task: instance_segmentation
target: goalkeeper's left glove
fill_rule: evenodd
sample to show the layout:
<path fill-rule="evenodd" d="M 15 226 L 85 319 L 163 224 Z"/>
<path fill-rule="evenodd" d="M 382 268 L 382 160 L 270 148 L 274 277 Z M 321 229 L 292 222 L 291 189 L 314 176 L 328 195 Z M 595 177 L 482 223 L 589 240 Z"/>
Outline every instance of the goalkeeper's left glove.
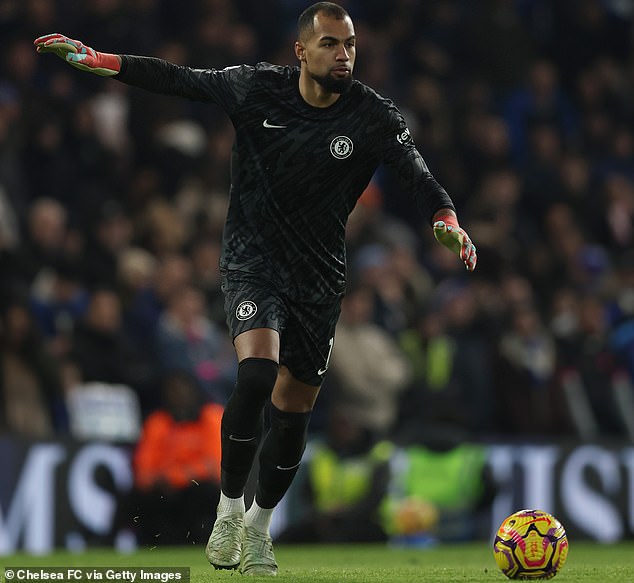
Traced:
<path fill-rule="evenodd" d="M 436 216 L 433 226 L 434 237 L 442 244 L 460 257 L 468 271 L 474 271 L 477 261 L 476 247 L 472 242 L 468 235 L 459 225 L 455 216 L 451 214 Z"/>
<path fill-rule="evenodd" d="M 52 52 L 76 68 L 102 76 L 113 76 L 120 72 L 121 64 L 120 57 L 113 54 L 98 52 L 91 48 L 86 46 L 81 42 L 57 33 L 53 33 L 39 37 L 34 42 L 38 53 Z"/>

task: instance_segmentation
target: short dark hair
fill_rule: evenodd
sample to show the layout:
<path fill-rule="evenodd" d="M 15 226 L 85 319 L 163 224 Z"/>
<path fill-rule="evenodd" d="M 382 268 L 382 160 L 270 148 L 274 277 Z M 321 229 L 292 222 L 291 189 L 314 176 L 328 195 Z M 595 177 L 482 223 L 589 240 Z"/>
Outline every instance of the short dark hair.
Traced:
<path fill-rule="evenodd" d="M 319 12 L 338 20 L 342 20 L 349 16 L 348 12 L 342 7 L 332 2 L 323 2 L 318 2 L 310 6 L 302 12 L 298 19 L 297 30 L 298 38 L 301 38 L 307 34 L 312 34 L 314 31 L 314 18 Z"/>

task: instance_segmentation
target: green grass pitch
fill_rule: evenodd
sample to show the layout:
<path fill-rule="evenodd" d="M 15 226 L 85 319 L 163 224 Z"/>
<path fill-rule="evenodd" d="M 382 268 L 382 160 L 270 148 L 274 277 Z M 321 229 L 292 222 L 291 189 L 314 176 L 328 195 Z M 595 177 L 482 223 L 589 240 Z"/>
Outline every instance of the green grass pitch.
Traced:
<path fill-rule="evenodd" d="M 442 545 L 426 549 L 395 549 L 380 545 L 296 546 L 276 545 L 276 556 L 281 569 L 276 580 L 280 583 L 406 583 L 437 583 L 446 582 L 479 583 L 508 581 L 497 568 L 490 545 L 482 543 Z M 15 555 L 0 557 L 2 583 L 6 567 L 136 567 L 191 567 L 191 583 L 227 582 L 236 583 L 244 578 L 236 571 L 214 571 L 205 561 L 202 546 L 142 549 L 130 554 L 120 554 L 108 549 L 93 549 L 80 554 L 61 552 L 43 556 Z M 584 542 L 571 542 L 567 563 L 555 579 L 556 583 L 575 582 L 592 582 L 603 583 L 607 581 L 634 582 L 634 541 L 612 545 L 601 545 Z M 256 581 L 269 578 L 250 577 L 245 579 Z"/>

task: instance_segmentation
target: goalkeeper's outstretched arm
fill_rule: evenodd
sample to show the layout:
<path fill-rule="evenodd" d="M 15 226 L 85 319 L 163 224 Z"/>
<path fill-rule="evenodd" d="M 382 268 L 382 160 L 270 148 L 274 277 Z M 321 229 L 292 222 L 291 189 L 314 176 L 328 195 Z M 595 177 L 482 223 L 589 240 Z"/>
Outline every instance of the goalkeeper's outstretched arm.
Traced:
<path fill-rule="evenodd" d="M 210 69 L 195 69 L 174 64 L 159 58 L 130 55 L 123 55 L 103 53 L 86 46 L 80 41 L 56 33 L 42 36 L 33 41 L 38 53 L 53 53 L 78 69 L 102 76 L 112 77 L 122 82 L 155 93 L 183 97 L 199 101 L 217 103 L 229 114 L 246 98 L 256 68 L 248 65 L 228 67 L 222 70 Z"/>

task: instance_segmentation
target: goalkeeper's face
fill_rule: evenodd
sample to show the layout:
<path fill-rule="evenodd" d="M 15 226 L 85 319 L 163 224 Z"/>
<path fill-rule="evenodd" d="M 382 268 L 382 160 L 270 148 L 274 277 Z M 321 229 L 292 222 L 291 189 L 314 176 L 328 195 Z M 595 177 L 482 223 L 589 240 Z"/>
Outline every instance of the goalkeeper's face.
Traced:
<path fill-rule="evenodd" d="M 349 89 L 353 79 L 352 75 L 356 54 L 356 41 L 353 24 L 349 17 L 340 20 L 318 13 L 314 20 L 314 32 L 300 41 L 302 59 L 309 76 L 327 91 L 333 93 L 343 93 Z"/>

